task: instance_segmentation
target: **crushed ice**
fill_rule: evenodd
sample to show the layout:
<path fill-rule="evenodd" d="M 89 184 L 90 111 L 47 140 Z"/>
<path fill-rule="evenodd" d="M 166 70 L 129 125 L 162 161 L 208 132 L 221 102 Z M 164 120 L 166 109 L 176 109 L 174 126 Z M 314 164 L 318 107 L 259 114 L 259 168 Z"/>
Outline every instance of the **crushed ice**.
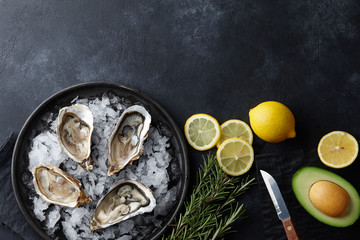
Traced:
<path fill-rule="evenodd" d="M 168 129 L 157 128 L 152 126 L 145 144 L 142 156 L 131 165 L 122 170 L 119 174 L 107 177 L 107 161 L 108 155 L 107 148 L 108 140 L 122 112 L 131 105 L 130 101 L 111 94 L 106 93 L 101 98 L 89 99 L 82 99 L 78 97 L 72 100 L 72 104 L 79 103 L 89 106 L 94 116 L 94 130 L 92 138 L 92 157 L 94 161 L 94 170 L 86 171 L 66 156 L 59 145 L 56 133 L 57 114 L 47 113 L 42 119 L 44 130 L 32 139 L 31 148 L 28 154 L 29 160 L 29 170 L 41 163 L 55 165 L 81 181 L 86 191 L 93 199 L 93 203 L 75 208 L 69 208 L 46 203 L 36 194 L 30 195 L 33 201 L 34 206 L 33 210 L 35 215 L 44 225 L 48 234 L 54 237 L 56 231 L 61 230 L 68 239 L 107 239 L 116 237 L 123 240 L 130 239 L 142 239 L 156 228 L 162 224 L 162 217 L 167 215 L 176 202 L 178 186 L 169 187 L 169 173 L 173 174 L 176 161 L 171 161 L 173 158 L 169 151 L 170 146 L 168 134 Z M 89 227 L 90 219 L 100 198 L 104 195 L 114 183 L 123 178 L 133 178 L 137 179 L 153 190 L 154 195 L 157 201 L 157 205 L 153 212 L 135 217 L 105 229 L 92 232 Z M 34 187 L 31 181 L 27 181 L 27 186 L 34 191 Z"/>

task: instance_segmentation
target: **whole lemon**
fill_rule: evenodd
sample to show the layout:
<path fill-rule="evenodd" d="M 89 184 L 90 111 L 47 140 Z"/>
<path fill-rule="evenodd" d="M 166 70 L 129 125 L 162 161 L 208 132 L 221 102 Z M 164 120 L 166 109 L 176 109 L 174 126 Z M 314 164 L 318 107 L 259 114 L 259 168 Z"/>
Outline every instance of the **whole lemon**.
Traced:
<path fill-rule="evenodd" d="M 257 136 L 265 141 L 270 142 L 280 142 L 285 140 L 288 138 L 293 138 L 296 136 L 295 127 L 295 120 L 294 116 L 288 107 L 283 104 L 279 102 L 273 101 L 267 101 L 260 104 L 254 108 L 249 111 L 250 124 L 253 130 Z"/>

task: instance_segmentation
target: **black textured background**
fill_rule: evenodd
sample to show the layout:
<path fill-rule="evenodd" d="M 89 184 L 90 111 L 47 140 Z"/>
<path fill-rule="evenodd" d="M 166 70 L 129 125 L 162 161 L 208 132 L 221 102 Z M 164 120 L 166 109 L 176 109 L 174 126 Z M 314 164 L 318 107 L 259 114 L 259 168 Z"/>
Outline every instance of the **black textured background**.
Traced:
<path fill-rule="evenodd" d="M 172 0 L 70 1 L 0 0 L 0 143 L 13 131 L 18 132 L 28 116 L 41 102 L 56 92 L 77 83 L 95 81 L 118 82 L 138 89 L 151 96 L 167 110 L 181 128 L 188 117 L 195 113 L 202 112 L 213 115 L 221 123 L 231 118 L 236 118 L 248 121 L 248 110 L 265 100 L 276 100 L 282 102 L 292 110 L 296 119 L 297 138 L 277 144 L 267 144 L 255 137 L 255 154 L 280 153 L 296 149 L 313 150 L 322 136 L 333 130 L 345 130 L 360 139 L 359 93 L 360 89 L 360 6 L 358 1 L 325 0 L 313 1 L 287 0 L 276 1 L 232 0 Z M 227 239 L 264 239 L 258 189 L 255 185 L 242 199 L 246 204 L 248 218 L 234 225 L 240 233 L 228 235 Z M 191 172 L 193 176 L 201 162 L 201 154 L 189 148 Z M 255 176 L 255 168 L 250 173 Z"/>

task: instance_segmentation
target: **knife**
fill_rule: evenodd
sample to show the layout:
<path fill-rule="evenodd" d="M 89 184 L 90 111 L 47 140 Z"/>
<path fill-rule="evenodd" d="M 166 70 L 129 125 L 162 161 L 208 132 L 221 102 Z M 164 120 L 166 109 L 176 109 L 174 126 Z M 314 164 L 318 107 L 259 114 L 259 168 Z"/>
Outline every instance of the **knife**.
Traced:
<path fill-rule="evenodd" d="M 261 175 L 264 180 L 265 184 L 270 196 L 276 210 L 278 217 L 282 222 L 286 233 L 287 239 L 292 240 L 299 240 L 299 238 L 297 234 L 293 223 L 285 203 L 279 188 L 274 178 L 268 173 L 262 170 L 260 170 Z"/>

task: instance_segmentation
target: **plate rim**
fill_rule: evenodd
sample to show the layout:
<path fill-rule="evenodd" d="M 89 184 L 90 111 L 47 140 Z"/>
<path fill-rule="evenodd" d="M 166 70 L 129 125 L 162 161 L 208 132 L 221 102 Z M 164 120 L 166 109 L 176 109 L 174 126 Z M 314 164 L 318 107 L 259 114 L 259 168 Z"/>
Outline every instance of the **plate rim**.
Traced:
<path fill-rule="evenodd" d="M 49 102 L 53 101 L 60 96 L 70 91 L 73 91 L 80 88 L 95 87 L 102 85 L 102 87 L 112 87 L 125 89 L 141 96 L 158 109 L 163 114 L 175 131 L 174 133 L 179 139 L 180 154 L 184 156 L 184 169 L 185 175 L 183 178 L 184 182 L 184 186 L 181 192 L 180 200 L 176 206 L 175 210 L 169 220 L 150 240 L 154 240 L 158 238 L 167 230 L 168 226 L 179 213 L 183 206 L 189 185 L 189 158 L 188 151 L 185 139 L 177 124 L 165 109 L 156 101 L 153 98 L 139 90 L 120 83 L 110 82 L 104 82 L 94 81 L 96 82 L 91 82 L 76 84 L 65 88 L 53 94 L 38 105 L 32 112 L 26 120 L 19 133 L 14 146 L 11 163 L 11 176 L 12 186 L 17 203 L 23 215 L 27 221 L 38 234 L 44 239 L 51 239 L 49 235 L 47 234 L 35 224 L 32 217 L 28 215 L 27 210 L 21 200 L 20 193 L 15 177 L 15 168 L 19 153 L 20 145 L 24 138 L 25 133 L 29 126 L 34 120 L 34 116 L 38 114 Z"/>

